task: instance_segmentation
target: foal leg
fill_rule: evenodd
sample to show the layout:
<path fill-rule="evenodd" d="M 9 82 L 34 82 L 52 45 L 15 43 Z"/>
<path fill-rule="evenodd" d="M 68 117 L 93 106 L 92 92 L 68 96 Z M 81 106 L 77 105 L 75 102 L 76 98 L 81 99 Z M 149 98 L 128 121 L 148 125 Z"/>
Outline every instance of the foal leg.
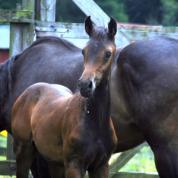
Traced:
<path fill-rule="evenodd" d="M 30 168 L 35 155 L 35 148 L 33 144 L 28 142 L 29 143 L 24 143 L 16 141 L 15 141 L 14 145 L 14 149 L 16 156 L 16 177 L 19 178 L 28 178 L 29 172 L 29 170 Z"/>
<path fill-rule="evenodd" d="M 103 165 L 98 168 L 93 170 L 89 170 L 88 172 L 89 174 L 89 178 L 108 178 L 109 176 L 109 168 L 108 163 L 107 163 Z"/>
<path fill-rule="evenodd" d="M 65 178 L 65 174 L 64 165 L 60 163 L 56 162 L 49 161 L 48 164 L 50 174 L 51 178 Z"/>
<path fill-rule="evenodd" d="M 83 170 L 81 166 L 78 162 L 79 161 L 71 161 L 65 164 L 65 174 L 66 178 L 83 178 L 84 176 L 85 171 Z"/>
<path fill-rule="evenodd" d="M 34 178 L 51 178 L 48 170 L 48 164 L 46 160 L 37 152 L 34 159 L 30 169 L 31 169 L 31 170 L 33 177 Z"/>

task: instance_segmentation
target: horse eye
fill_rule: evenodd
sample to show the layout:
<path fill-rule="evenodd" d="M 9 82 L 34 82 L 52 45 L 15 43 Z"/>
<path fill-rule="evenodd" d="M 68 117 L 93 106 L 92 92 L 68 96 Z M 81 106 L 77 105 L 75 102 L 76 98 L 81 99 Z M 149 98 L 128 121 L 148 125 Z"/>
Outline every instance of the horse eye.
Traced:
<path fill-rule="evenodd" d="M 112 53 L 110 51 L 106 51 L 105 54 L 105 59 L 109 59 L 111 57 Z"/>

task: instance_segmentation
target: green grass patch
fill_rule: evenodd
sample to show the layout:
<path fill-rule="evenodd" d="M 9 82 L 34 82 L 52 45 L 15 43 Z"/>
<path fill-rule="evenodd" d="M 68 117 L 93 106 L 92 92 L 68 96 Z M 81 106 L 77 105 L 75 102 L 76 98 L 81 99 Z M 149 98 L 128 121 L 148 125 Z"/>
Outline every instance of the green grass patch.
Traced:
<path fill-rule="evenodd" d="M 119 171 L 124 172 L 143 172 L 148 173 L 148 172 L 152 173 L 156 173 L 157 172 L 154 161 L 154 157 L 152 152 L 150 148 L 148 146 L 144 146 L 128 163 Z"/>
<path fill-rule="evenodd" d="M 0 136 L 0 147 L 1 147 L 5 148 L 7 145 L 7 138 L 3 136 Z"/>

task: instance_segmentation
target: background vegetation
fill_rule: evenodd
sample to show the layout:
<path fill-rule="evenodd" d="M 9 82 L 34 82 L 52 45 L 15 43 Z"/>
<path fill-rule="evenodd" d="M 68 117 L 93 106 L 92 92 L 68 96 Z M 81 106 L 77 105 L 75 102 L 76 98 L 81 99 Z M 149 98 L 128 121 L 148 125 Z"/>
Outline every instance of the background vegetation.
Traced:
<path fill-rule="evenodd" d="M 95 0 L 106 13 L 111 16 L 115 17 L 118 21 L 122 22 L 126 22 L 146 24 L 159 24 L 173 26 L 178 25 L 178 0 Z M 74 22 L 82 22 L 85 16 L 71 0 L 57 0 L 57 21 Z M 22 0 L 0 0 L 0 8 L 7 9 L 13 9 L 15 8 L 17 3 L 21 3 Z"/>

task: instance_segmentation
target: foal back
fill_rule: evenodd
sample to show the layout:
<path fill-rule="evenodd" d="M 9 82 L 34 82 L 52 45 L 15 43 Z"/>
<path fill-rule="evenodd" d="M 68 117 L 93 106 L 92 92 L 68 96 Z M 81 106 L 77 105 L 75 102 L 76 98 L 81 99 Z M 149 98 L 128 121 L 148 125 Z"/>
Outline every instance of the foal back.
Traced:
<path fill-rule="evenodd" d="M 56 115 L 58 110 L 62 111 L 63 110 L 59 108 L 65 108 L 67 103 L 67 100 L 72 96 L 72 92 L 67 88 L 61 85 L 43 83 L 40 83 L 33 85 L 26 90 L 25 91 L 17 100 L 14 105 L 12 113 L 12 130 L 15 135 L 14 136 L 24 141 L 28 141 L 35 133 L 40 127 L 45 130 L 45 128 L 44 128 L 48 118 L 54 119 L 54 121 L 50 121 L 52 127 L 52 123 L 56 124 L 55 115 Z M 45 131 L 47 135 L 51 132 L 47 133 L 49 131 Z M 60 115 L 62 116 L 61 112 Z"/>

